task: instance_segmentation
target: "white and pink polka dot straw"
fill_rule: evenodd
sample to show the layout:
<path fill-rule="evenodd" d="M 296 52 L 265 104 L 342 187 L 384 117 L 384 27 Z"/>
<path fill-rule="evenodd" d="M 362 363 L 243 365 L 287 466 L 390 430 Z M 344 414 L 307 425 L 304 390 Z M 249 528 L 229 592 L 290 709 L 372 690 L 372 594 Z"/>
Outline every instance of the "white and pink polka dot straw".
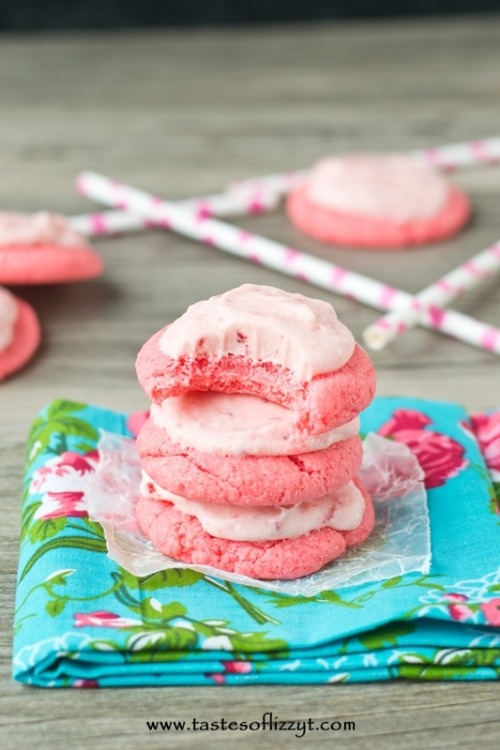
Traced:
<path fill-rule="evenodd" d="M 223 193 L 204 196 L 181 201 L 178 203 L 198 217 L 208 217 L 212 216 L 229 217 L 249 215 L 253 215 L 272 210 L 277 206 L 280 197 L 276 192 L 256 187 L 248 192 L 237 194 Z M 116 211 L 98 212 L 69 217 L 68 221 L 74 230 L 87 237 L 95 237 L 119 234 L 143 230 L 147 228 L 154 228 L 154 222 L 146 220 L 137 215 L 125 210 L 114 210 Z"/>
<path fill-rule="evenodd" d="M 437 308 L 441 308 L 468 290 L 476 287 L 485 280 L 500 272 L 500 240 L 479 253 L 460 266 L 454 269 L 413 297 L 408 305 L 394 310 L 381 318 L 364 331 L 363 338 L 368 347 L 375 350 L 380 350 L 397 337 L 419 323 L 423 310 L 428 314 Z M 497 330 L 486 326 L 479 344 L 486 349 L 494 348 L 499 343 Z M 452 312 L 448 310 L 441 310 L 438 314 L 434 313 L 437 327 L 441 327 L 446 319 Z"/>
<path fill-rule="evenodd" d="M 495 165 L 500 164 L 500 137 L 487 138 L 411 151 L 407 152 L 408 156 L 425 165 L 447 172 L 462 168 L 472 167 L 480 165 Z M 307 170 L 298 170 L 251 178 L 236 182 L 229 186 L 229 190 L 235 194 L 251 192 L 257 189 L 274 191 L 282 196 L 302 182 L 307 175 Z"/>
<path fill-rule="evenodd" d="M 500 164 L 500 137 L 492 137 L 459 143 L 412 151 L 408 155 L 427 165 L 432 166 L 443 171 L 451 171 L 462 168 L 472 167 L 480 165 L 492 166 Z"/>
<path fill-rule="evenodd" d="M 204 196 L 181 201 L 182 205 L 198 214 L 217 217 L 230 217 L 261 213 L 275 209 L 282 197 L 307 177 L 307 169 L 255 177 L 232 184 L 225 193 Z M 493 164 L 500 163 L 500 137 L 496 137 L 414 151 L 407 154 L 421 162 L 444 171 L 481 164 Z M 152 223 L 124 210 L 117 210 L 70 217 L 69 221 L 73 229 L 88 238 L 139 231 L 152 227 Z"/>
<path fill-rule="evenodd" d="M 77 186 L 84 195 L 100 203 L 113 207 L 120 206 L 155 224 L 254 262 L 379 309 L 387 310 L 410 305 L 413 298 L 410 294 L 334 264 L 216 219 L 196 215 L 191 211 L 174 203 L 163 201 L 147 193 L 114 181 L 104 176 L 91 172 L 84 172 L 78 177 Z M 419 322 L 423 326 L 443 332 L 472 345 L 500 354 L 500 330 L 457 312 L 444 310 L 437 307 L 422 310 Z"/>

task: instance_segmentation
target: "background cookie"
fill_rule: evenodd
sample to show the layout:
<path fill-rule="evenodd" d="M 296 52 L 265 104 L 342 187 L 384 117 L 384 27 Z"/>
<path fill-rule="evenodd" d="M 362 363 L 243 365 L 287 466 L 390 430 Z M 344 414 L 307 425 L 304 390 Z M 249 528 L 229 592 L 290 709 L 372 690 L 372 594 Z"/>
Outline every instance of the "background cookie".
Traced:
<path fill-rule="evenodd" d="M 445 239 L 460 230 L 469 219 L 470 208 L 467 196 L 440 174 L 404 156 L 375 154 L 352 154 L 321 161 L 312 168 L 304 183 L 290 193 L 287 200 L 287 213 L 292 223 L 301 231 L 325 243 L 356 247 L 396 249 Z"/>
<path fill-rule="evenodd" d="M 29 362 L 38 348 L 41 338 L 41 331 L 38 318 L 32 307 L 26 302 L 16 297 L 16 301 L 18 312 L 16 320 L 14 324 L 13 339 L 7 347 L 0 352 L 0 381 L 15 373 Z"/>
<path fill-rule="evenodd" d="M 85 237 L 74 229 L 70 221 L 65 216 L 45 211 L 32 213 L 0 212 L 0 284 L 39 284 L 69 281 L 91 278 L 98 275 L 102 270 L 102 260 L 88 245 Z"/>
<path fill-rule="evenodd" d="M 434 219 L 411 221 L 402 224 L 386 221 L 379 221 L 365 217 L 333 212 L 322 207 L 313 205 L 308 199 L 304 187 L 291 192 L 287 200 L 287 212 L 292 223 L 301 231 L 325 243 L 342 245 L 350 247 L 383 248 L 395 250 L 408 246 L 428 243 L 443 240 L 459 231 L 468 221 L 470 213 L 469 202 L 465 195 L 456 188 L 451 189 L 448 203 Z"/>
<path fill-rule="evenodd" d="M 103 262 L 100 256 L 88 246 L 72 247 L 52 245 L 12 246 L 6 246 L 0 245 L 0 284 L 17 285 L 25 285 L 46 284 L 86 280 L 100 275 L 103 269 Z"/>

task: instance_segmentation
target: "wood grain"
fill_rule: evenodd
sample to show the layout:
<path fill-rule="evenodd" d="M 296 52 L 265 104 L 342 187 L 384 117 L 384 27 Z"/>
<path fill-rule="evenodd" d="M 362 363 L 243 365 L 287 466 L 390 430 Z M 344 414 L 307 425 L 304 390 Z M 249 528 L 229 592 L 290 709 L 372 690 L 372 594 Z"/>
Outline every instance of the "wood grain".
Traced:
<path fill-rule="evenodd" d="M 496 134 L 500 120 L 500 17 L 494 18 L 273 27 L 250 30 L 154 32 L 127 34 L 30 35 L 2 37 L 0 47 L 0 204 L 3 209 L 30 211 L 43 208 L 69 214 L 87 211 L 87 203 L 72 190 L 76 173 L 89 167 L 175 199 L 218 189 L 227 182 L 251 175 L 306 166 L 327 153 L 349 149 L 405 150 Z M 376 314 L 368 308 L 173 235 L 152 233 L 96 242 L 106 261 L 106 273 L 96 282 L 18 290 L 40 312 L 45 343 L 32 365 L 0 388 L 0 490 L 2 498 L 0 611 L 2 684 L 0 690 L 4 747 L 66 749 L 194 747 L 190 733 L 165 736 L 147 732 L 145 719 L 186 718 L 257 720 L 266 709 L 283 718 L 321 717 L 356 720 L 356 731 L 348 735 L 313 733 L 300 740 L 270 733 L 237 736 L 222 732 L 197 738 L 204 747 L 287 747 L 394 748 L 496 747 L 500 736 L 500 693 L 498 684 L 372 684 L 354 686 L 151 689 L 87 691 L 49 691 L 25 688 L 10 681 L 11 635 L 24 444 L 34 413 L 51 398 L 63 396 L 124 410 L 143 407 L 147 402 L 136 382 L 133 364 L 137 349 L 149 335 L 196 300 L 247 281 L 277 285 L 330 300 L 357 337 Z M 458 183 L 470 194 L 476 218 L 458 238 L 440 245 L 392 255 L 324 248 L 294 231 L 281 212 L 241 222 L 245 226 L 413 292 L 417 291 L 500 236 L 500 168 L 479 168 L 455 175 Z M 415 330 L 375 357 L 381 395 L 403 394 L 460 401 L 471 411 L 499 404 L 500 359 L 425 330 Z M 463 299 L 457 309 L 500 326 L 499 286 L 492 283 Z"/>

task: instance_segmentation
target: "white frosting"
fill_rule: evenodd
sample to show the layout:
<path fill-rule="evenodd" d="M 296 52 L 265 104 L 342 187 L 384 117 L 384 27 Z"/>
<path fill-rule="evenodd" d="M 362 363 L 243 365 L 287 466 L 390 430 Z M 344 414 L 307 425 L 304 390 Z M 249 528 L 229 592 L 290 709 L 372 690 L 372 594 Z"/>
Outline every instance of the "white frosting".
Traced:
<path fill-rule="evenodd" d="M 402 155 L 376 154 L 352 154 L 319 161 L 311 170 L 306 183 L 307 196 L 311 202 L 327 209 L 384 220 L 403 222 L 414 219 L 423 219 L 435 215 L 446 203 L 449 193 L 449 186 L 442 176 L 430 168 Z"/>
<path fill-rule="evenodd" d="M 218 358 L 228 354 L 241 355 L 256 361 L 267 362 L 291 369 L 300 379 L 308 379 L 318 374 L 334 371 L 346 363 L 354 352 L 355 342 L 350 330 L 339 321 L 331 305 L 323 301 L 284 291 L 273 287 L 247 284 L 190 306 L 186 312 L 169 326 L 160 338 L 159 347 L 164 354 L 174 357 L 205 355 Z"/>
<path fill-rule="evenodd" d="M 359 418 L 330 431 L 317 435 L 304 436 L 297 434 L 293 424 L 293 414 L 286 408 L 253 396 L 246 395 L 195 391 L 179 396 L 165 399 L 161 405 L 152 404 L 151 416 L 155 425 L 164 430 L 170 439 L 182 447 L 191 447 L 198 451 L 207 453 L 241 455 L 288 455 L 321 450 L 337 442 L 350 438 L 359 433 Z"/>
<path fill-rule="evenodd" d="M 358 527 L 363 517 L 365 506 L 364 498 L 358 488 L 351 482 L 330 495 L 315 500 L 284 507 L 270 506 L 256 508 L 189 500 L 169 492 L 160 487 L 144 472 L 141 487 L 141 494 L 146 497 L 153 496 L 160 501 L 168 501 L 180 512 L 197 518 L 204 530 L 212 536 L 237 541 L 260 542 L 298 537 L 317 529 L 328 527 L 341 531 L 351 530 Z"/>
<path fill-rule="evenodd" d="M 9 291 L 0 286 L 0 353 L 6 350 L 14 339 L 14 328 L 18 313 L 18 306 L 15 297 Z"/>
<path fill-rule="evenodd" d="M 0 246 L 39 245 L 50 244 L 68 247 L 77 247 L 88 246 L 84 237 L 72 229 L 66 218 L 60 215 L 46 212 L 39 212 L 32 214 L 10 213 L 0 213 Z"/>

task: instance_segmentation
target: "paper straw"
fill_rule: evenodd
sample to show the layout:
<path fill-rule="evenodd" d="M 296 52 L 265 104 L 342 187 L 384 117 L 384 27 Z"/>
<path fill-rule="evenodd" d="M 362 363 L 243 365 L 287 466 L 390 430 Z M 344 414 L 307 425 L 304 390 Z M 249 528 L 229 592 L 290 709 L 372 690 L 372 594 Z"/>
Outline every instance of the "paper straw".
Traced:
<path fill-rule="evenodd" d="M 271 174 L 247 179 L 231 183 L 228 187 L 229 192 L 233 194 L 244 194 L 252 191 L 256 189 L 264 190 L 268 190 L 282 197 L 306 179 L 309 169 L 288 172 Z"/>
<path fill-rule="evenodd" d="M 500 163 L 500 137 L 494 137 L 470 141 L 409 152 L 408 155 L 427 165 L 444 171 L 448 171 L 461 168 L 472 167 L 483 164 L 492 166 Z"/>
<path fill-rule="evenodd" d="M 475 288 L 485 280 L 500 272 L 500 240 L 492 245 L 430 285 L 413 297 L 408 306 L 396 309 L 369 326 L 363 333 L 363 338 L 368 347 L 375 350 L 380 350 L 397 337 L 408 330 L 419 322 L 423 310 L 433 307 L 443 307 L 466 291 Z M 443 311 L 444 315 L 448 315 L 448 311 Z"/>
<path fill-rule="evenodd" d="M 164 227 L 237 256 L 260 264 L 288 275 L 379 309 L 388 310 L 409 304 L 412 298 L 410 294 L 329 262 L 215 219 L 196 217 L 183 207 L 159 199 L 149 194 L 116 182 L 93 172 L 85 172 L 80 175 L 77 181 L 78 189 L 86 196 L 105 205 L 125 207 L 146 219 Z M 500 330 L 456 312 L 433 308 L 422 312 L 421 324 L 429 328 L 441 331 L 474 346 L 500 354 Z"/>
<path fill-rule="evenodd" d="M 407 152 L 407 155 L 421 163 L 443 171 L 451 171 L 456 169 L 476 166 L 481 164 L 492 165 L 500 163 L 500 137 L 492 137 L 483 139 Z M 283 173 L 277 173 L 236 182 L 230 185 L 228 189 L 236 194 L 256 190 L 269 190 L 283 195 L 302 182 L 307 175 L 308 169 Z"/>
<path fill-rule="evenodd" d="M 194 198 L 179 203 L 197 213 L 220 217 L 230 217 L 261 213 L 275 208 L 283 195 L 302 182 L 307 175 L 308 169 L 253 178 L 232 184 L 225 193 Z M 491 138 L 409 152 L 410 156 L 425 164 L 447 171 L 456 168 L 476 165 L 480 163 L 494 164 L 500 162 L 500 137 Z M 68 219 L 73 229 L 88 238 L 138 231 L 154 226 L 154 222 L 147 221 L 129 212 L 119 210 L 74 216 Z"/>
<path fill-rule="evenodd" d="M 75 231 L 84 236 L 89 238 L 102 236 L 106 236 L 144 230 L 149 224 L 135 214 L 121 210 L 116 211 L 98 212 L 67 217 L 67 221 Z"/>
<path fill-rule="evenodd" d="M 256 188 L 248 193 L 236 194 L 226 193 L 210 195 L 182 201 L 178 203 L 197 216 L 202 217 L 216 216 L 227 217 L 257 214 L 271 210 L 276 207 L 279 201 L 279 195 L 275 192 Z M 155 226 L 154 222 L 148 221 L 132 213 L 122 210 L 79 215 L 68 218 L 68 222 L 74 230 L 87 237 L 96 237 L 138 231 Z"/>

